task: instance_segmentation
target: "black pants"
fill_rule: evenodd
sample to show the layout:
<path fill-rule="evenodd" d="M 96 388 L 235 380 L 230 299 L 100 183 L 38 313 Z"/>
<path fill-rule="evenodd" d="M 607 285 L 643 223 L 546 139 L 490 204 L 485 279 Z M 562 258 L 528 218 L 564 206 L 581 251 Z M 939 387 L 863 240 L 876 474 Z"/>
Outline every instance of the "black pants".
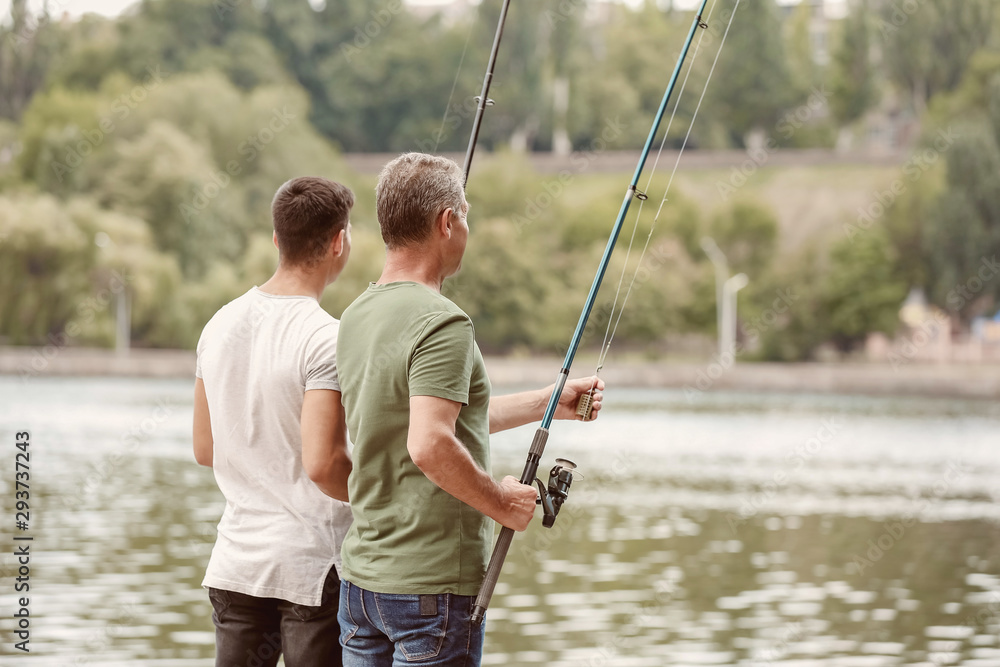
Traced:
<path fill-rule="evenodd" d="M 342 660 L 339 639 L 340 629 L 337 617 L 340 589 L 340 581 L 334 566 L 330 571 L 324 586 L 321 605 L 317 606 L 300 605 L 274 598 L 260 598 L 226 590 L 209 588 L 209 596 L 214 609 L 213 618 L 216 628 L 216 667 L 274 667 L 283 653 L 286 667 L 342 667 Z"/>

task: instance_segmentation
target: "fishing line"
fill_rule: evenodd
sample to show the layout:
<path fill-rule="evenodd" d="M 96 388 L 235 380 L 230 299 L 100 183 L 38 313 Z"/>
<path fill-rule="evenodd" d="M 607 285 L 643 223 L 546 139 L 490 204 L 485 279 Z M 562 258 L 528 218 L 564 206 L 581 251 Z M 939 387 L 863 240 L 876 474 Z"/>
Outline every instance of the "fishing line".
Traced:
<path fill-rule="evenodd" d="M 684 152 L 689 142 L 689 139 L 723 49 L 741 0 L 736 0 L 735 4 L 719 47 L 703 88 L 674 165 L 667 185 L 643 247 L 625 295 L 615 318 L 614 314 L 618 301 L 617 291 L 612 307 L 612 315 L 609 319 L 595 375 L 602 369 L 636 280 L 651 239 L 665 204 Z M 667 137 L 665 133 L 647 183 L 647 189 L 652 181 L 656 169 Z M 701 34 L 687 76 L 689 76 L 694 66 L 704 34 Z M 626 273 L 628 260 L 631 250 L 632 242 L 631 239 L 622 273 L 622 279 Z M 643 201 L 641 200 L 633 233 L 633 239 L 641 213 Z M 675 114 L 687 81 L 686 77 L 678 98 L 678 103 L 673 110 Z M 709 13 L 709 18 L 716 5 L 713 1 L 712 9 Z"/>
<path fill-rule="evenodd" d="M 441 125 L 438 131 L 433 153 L 437 153 L 451 106 L 456 88 L 462 69 L 467 50 L 473 33 L 473 29 L 469 29 L 467 37 L 461 55 L 458 67 L 449 96 L 442 119 Z"/>
<path fill-rule="evenodd" d="M 592 283 L 540 423 L 530 446 L 520 480 L 522 484 L 541 483 L 536 476 L 549 434 L 549 430 L 557 410 L 585 330 L 633 199 L 646 199 L 646 194 L 638 190 L 638 183 L 678 82 L 697 30 L 709 28 L 702 18 L 709 0 L 702 0 L 688 32 L 637 162 L 635 172 L 630 180 Z M 473 624 L 479 625 L 483 620 L 514 536 L 514 530 L 504 527 L 498 536 L 470 617 Z M 551 524 L 568 491 L 575 465 L 570 462 L 558 460 L 550 473 L 549 485 L 544 495 L 549 501 L 548 505 L 543 501 L 546 527 Z"/>
<path fill-rule="evenodd" d="M 594 375 L 595 380 L 586 396 L 591 398 L 596 387 L 597 378 L 604 365 L 616 332 L 647 248 L 657 219 L 653 223 L 620 309 L 618 303 L 642 212 L 645 198 L 640 198 L 639 205 L 616 291 L 612 304 Z M 696 64 L 705 33 L 701 33 L 666 128 L 662 138 L 647 181 L 646 190 L 648 192 L 656 172 L 664 147 L 682 100 L 688 82 Z M 584 399 L 578 409 L 578 414 L 585 419 L 588 415 L 591 405 L 589 400 Z M 703 89 L 699 103 L 693 116 L 683 144 L 685 147 L 705 93 Z M 711 17 L 718 1 L 714 0 L 705 19 L 706 26 Z M 683 152 L 683 145 L 674 169 L 676 171 L 680 156 Z M 706 82 L 706 89 L 711 77 Z"/>
<path fill-rule="evenodd" d="M 645 200 L 641 198 L 639 202 L 634 224 L 612 306 L 607 325 L 595 375 L 602 369 L 605 356 L 604 349 L 609 343 L 609 335 L 612 335 L 612 323 L 617 306 L 634 241 Z M 679 108 L 689 79 L 697 60 L 705 33 L 701 33 L 699 38 L 665 131 L 662 138 L 647 181 L 645 192 L 649 190 L 667 139 Z M 710 19 L 718 0 L 714 0 L 706 19 L 706 24 Z"/>
<path fill-rule="evenodd" d="M 582 341 L 584 333 L 633 199 L 646 200 L 648 195 L 638 189 L 638 184 L 682 71 L 697 31 L 709 27 L 702 17 L 709 0 L 701 0 L 698 10 L 692 22 L 644 144 L 633 175 L 630 180 L 592 283 L 540 423 L 532 440 L 520 479 L 521 484 L 538 484 L 543 507 L 544 526 L 551 526 L 568 493 L 572 480 L 575 463 L 559 458 L 549 475 L 549 484 L 547 489 L 536 476 L 549 435 L 549 430 L 561 403 L 561 398 L 570 374 L 573 362 Z M 481 624 L 491 600 L 505 560 L 513 540 L 514 530 L 505 526 L 498 535 L 470 616 L 473 625 Z M 590 405 L 592 394 L 582 396 L 576 413 Z M 622 305 L 624 307 L 635 280 L 634 275 Z M 611 332 L 609 340 L 614 336 L 617 326 Z M 644 253 L 647 248 L 651 232 L 644 247 Z M 685 146 L 690 133 L 690 128 L 685 138 Z M 584 410 L 585 419 L 590 410 Z M 661 152 L 664 144 L 661 140 Z"/>

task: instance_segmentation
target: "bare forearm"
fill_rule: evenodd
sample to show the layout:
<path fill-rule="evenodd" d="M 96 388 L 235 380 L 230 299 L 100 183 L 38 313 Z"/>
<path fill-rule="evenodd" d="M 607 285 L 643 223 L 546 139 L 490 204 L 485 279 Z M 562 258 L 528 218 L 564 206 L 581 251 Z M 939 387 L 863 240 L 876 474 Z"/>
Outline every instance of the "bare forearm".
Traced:
<path fill-rule="evenodd" d="M 348 502 L 347 480 L 352 468 L 352 464 L 348 447 L 344 413 L 339 391 L 323 389 L 306 391 L 304 395 L 301 416 L 302 464 L 308 476 L 324 494 L 344 502 Z"/>
<path fill-rule="evenodd" d="M 352 470 L 352 462 L 348 453 L 344 452 L 330 457 L 330 458 L 322 470 L 314 471 L 315 476 L 313 480 L 316 485 L 325 495 L 344 502 L 349 502 L 348 478 Z"/>
<path fill-rule="evenodd" d="M 550 394 L 545 390 L 537 390 L 508 395 L 491 397 L 489 411 L 490 433 L 495 433 L 541 420 Z"/>
<path fill-rule="evenodd" d="M 197 377 L 195 385 L 193 428 L 193 450 L 196 461 L 201 465 L 212 467 L 214 455 L 214 442 L 211 427 L 211 421 L 206 391 L 203 380 Z"/>
<path fill-rule="evenodd" d="M 212 468 L 213 466 L 213 450 L 211 446 L 204 448 L 195 448 L 195 460 L 200 465 Z"/>
<path fill-rule="evenodd" d="M 480 468 L 465 446 L 456 436 L 456 422 L 462 405 L 450 400 L 426 396 L 413 396 L 410 400 L 411 415 L 406 448 L 414 464 L 435 484 L 454 497 L 507 527 L 519 531 L 526 529 L 534 513 L 536 496 L 534 488 L 520 483 L 516 478 L 509 476 L 498 482 Z"/>
<path fill-rule="evenodd" d="M 464 445 L 454 435 L 440 434 L 433 445 L 424 448 L 414 457 L 411 450 L 411 456 L 417 466 L 430 480 L 444 491 L 489 517 L 501 522 L 509 510 L 506 506 L 503 492 L 498 483 L 477 465 Z"/>

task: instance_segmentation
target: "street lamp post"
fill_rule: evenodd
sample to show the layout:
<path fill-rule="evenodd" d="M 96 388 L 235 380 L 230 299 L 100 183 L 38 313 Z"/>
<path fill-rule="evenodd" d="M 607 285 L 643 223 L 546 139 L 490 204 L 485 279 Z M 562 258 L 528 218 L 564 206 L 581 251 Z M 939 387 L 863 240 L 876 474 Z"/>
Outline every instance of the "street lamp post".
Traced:
<path fill-rule="evenodd" d="M 702 248 L 714 266 L 716 279 L 717 324 L 719 353 L 720 360 L 725 353 L 724 336 L 723 305 L 725 301 L 724 286 L 729 277 L 728 260 L 712 237 L 702 237 L 701 242 Z"/>
<path fill-rule="evenodd" d="M 723 290 L 724 294 L 722 318 L 722 326 L 720 332 L 720 346 L 725 354 L 731 354 L 735 364 L 736 352 L 736 344 L 737 322 L 736 318 L 737 306 L 737 292 L 747 286 L 749 279 L 743 272 L 726 279 Z"/>
<path fill-rule="evenodd" d="M 131 331 L 131 300 L 127 287 L 123 284 L 116 296 L 116 353 L 119 355 L 128 355 L 131 345 L 130 337 Z"/>
<path fill-rule="evenodd" d="M 116 292 L 115 321 L 115 347 L 117 355 L 128 355 L 131 345 L 131 298 L 126 286 L 123 282 L 120 290 Z M 103 250 L 115 244 L 107 233 L 100 231 L 95 235 L 94 244 Z"/>
<path fill-rule="evenodd" d="M 743 273 L 730 277 L 727 258 L 712 237 L 702 237 L 701 246 L 714 266 L 716 277 L 718 352 L 720 361 L 724 359 L 727 354 L 732 354 L 735 363 L 736 321 L 736 293 L 748 285 L 748 277 Z"/>

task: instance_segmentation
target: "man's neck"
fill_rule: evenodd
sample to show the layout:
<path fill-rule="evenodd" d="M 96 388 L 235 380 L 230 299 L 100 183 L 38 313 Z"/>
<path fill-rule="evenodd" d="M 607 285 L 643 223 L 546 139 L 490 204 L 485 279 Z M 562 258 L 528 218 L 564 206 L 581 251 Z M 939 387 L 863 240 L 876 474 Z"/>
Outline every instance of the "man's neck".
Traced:
<path fill-rule="evenodd" d="M 396 282 L 415 282 L 426 286 L 436 292 L 440 292 L 445 277 L 442 272 L 440 264 L 432 254 L 423 248 L 400 248 L 400 249 L 387 250 L 385 266 L 376 284 L 384 284 Z"/>
<path fill-rule="evenodd" d="M 320 300 L 327 284 L 325 276 L 320 272 L 313 272 L 297 267 L 291 267 L 279 266 L 272 277 L 258 288 L 262 291 L 269 294 L 287 296 L 308 296 Z"/>

